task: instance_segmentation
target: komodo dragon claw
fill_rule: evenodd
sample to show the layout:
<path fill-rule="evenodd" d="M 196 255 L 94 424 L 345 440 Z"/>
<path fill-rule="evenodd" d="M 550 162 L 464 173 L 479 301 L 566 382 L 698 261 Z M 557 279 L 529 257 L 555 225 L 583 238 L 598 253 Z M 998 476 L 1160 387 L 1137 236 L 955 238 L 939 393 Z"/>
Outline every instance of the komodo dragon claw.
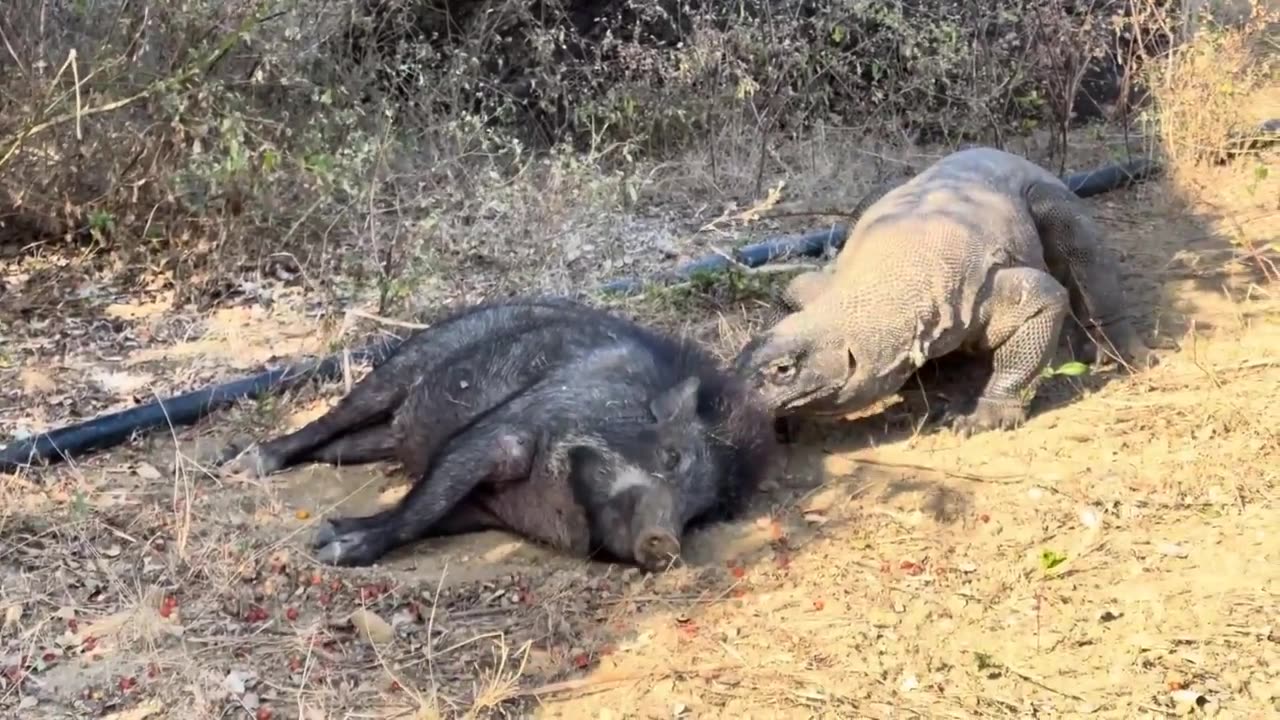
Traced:
<path fill-rule="evenodd" d="M 951 414 L 949 418 L 953 431 L 960 436 L 966 438 L 974 434 L 997 429 L 1006 430 L 1014 429 L 1025 423 L 1027 416 L 1025 406 L 1017 399 L 1001 399 L 979 398 L 973 410 L 963 414 Z"/>

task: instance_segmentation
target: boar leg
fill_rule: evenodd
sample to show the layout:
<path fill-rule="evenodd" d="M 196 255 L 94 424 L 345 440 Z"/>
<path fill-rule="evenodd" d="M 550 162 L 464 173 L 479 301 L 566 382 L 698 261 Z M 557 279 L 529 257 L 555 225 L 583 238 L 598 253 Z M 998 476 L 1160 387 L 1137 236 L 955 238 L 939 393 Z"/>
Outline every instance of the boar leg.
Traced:
<path fill-rule="evenodd" d="M 589 311 L 566 301 L 546 299 L 534 301 L 477 305 L 440 317 L 432 326 L 410 335 L 382 364 L 375 368 L 328 412 L 294 432 L 270 440 L 242 453 L 243 446 L 237 443 L 225 448 L 214 462 L 217 466 L 236 460 L 229 470 L 244 470 L 260 478 L 301 462 L 318 448 L 336 437 L 372 424 L 384 423 L 406 398 L 416 378 L 431 376 L 446 357 L 479 340 L 510 331 L 540 320 L 579 316 Z"/>
<path fill-rule="evenodd" d="M 396 441 L 388 423 L 381 423 L 358 430 L 353 433 L 340 436 L 326 444 L 298 457 L 298 462 L 308 462 L 325 463 L 333 465 L 352 465 L 378 462 L 394 458 L 396 449 Z"/>
<path fill-rule="evenodd" d="M 391 374 L 377 372 L 388 366 L 383 365 L 359 383 L 328 412 L 295 431 L 260 444 L 243 454 L 234 446 L 225 450 L 218 464 L 225 463 L 240 455 L 229 469 L 244 470 L 257 477 L 264 477 L 296 464 L 335 438 L 371 425 L 385 424 L 390 418 L 390 411 L 401 402 L 405 392 L 404 383 Z"/>
<path fill-rule="evenodd" d="M 543 461 L 536 461 L 528 479 L 480 489 L 472 496 L 472 502 L 486 509 L 500 524 L 499 528 L 566 554 L 586 557 L 591 551 L 591 532 L 586 511 L 574 496 L 571 486 L 553 464 Z M 439 525 L 430 529 L 429 535 L 436 535 L 442 532 Z"/>
<path fill-rule="evenodd" d="M 369 565 L 394 548 L 418 540 L 448 514 L 458 508 L 478 486 L 526 480 L 534 464 L 536 438 L 532 433 L 506 425 L 479 428 L 455 437 L 446 446 L 429 474 L 416 482 L 408 494 L 392 508 L 364 517 L 334 518 L 322 524 L 312 543 L 317 552 L 317 560 L 332 565 Z"/>

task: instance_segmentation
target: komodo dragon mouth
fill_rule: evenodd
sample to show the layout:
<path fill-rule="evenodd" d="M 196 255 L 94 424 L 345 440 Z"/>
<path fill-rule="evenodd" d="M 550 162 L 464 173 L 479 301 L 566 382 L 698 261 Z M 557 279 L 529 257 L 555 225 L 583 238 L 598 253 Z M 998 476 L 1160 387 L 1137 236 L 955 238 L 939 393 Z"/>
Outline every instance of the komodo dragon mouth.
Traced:
<path fill-rule="evenodd" d="M 800 391 L 781 398 L 775 403 L 777 412 L 790 412 L 803 409 L 806 414 L 841 414 L 834 400 L 839 392 L 839 387 L 822 386 Z"/>

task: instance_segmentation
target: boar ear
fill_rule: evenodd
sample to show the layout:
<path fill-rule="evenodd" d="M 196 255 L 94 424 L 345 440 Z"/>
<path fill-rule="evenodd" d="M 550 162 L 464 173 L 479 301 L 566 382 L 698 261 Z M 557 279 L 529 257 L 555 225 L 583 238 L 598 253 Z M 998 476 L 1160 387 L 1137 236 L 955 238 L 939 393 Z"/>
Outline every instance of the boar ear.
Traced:
<path fill-rule="evenodd" d="M 697 403 L 697 394 L 700 384 L 700 379 L 696 376 L 691 376 L 672 388 L 653 399 L 650 404 L 651 412 L 658 422 L 667 422 L 680 417 L 690 417 L 696 413 Z"/>

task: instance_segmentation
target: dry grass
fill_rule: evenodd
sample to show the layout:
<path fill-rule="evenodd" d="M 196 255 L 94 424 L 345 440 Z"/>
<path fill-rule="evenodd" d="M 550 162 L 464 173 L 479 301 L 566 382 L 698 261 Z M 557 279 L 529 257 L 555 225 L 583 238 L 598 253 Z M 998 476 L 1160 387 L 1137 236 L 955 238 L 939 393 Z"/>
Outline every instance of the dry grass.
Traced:
<path fill-rule="evenodd" d="M 1184 81 L 1155 89 L 1161 120 L 1146 143 L 1169 143 L 1175 171 L 1164 180 L 1090 201 L 1122 263 L 1125 286 L 1144 332 L 1178 342 L 1157 368 L 1135 377 L 1056 379 L 1045 385 L 1038 415 L 1022 430 L 963 439 L 918 430 L 889 414 L 801 430 L 784 476 L 765 490 L 744 521 L 702 532 L 688 542 L 687 566 L 659 575 L 560 557 L 496 532 L 422 543 L 373 568 L 336 570 L 312 563 L 303 544 L 318 516 L 368 511 L 404 492 L 403 479 L 380 468 L 303 467 L 262 482 L 207 474 L 198 459 L 231 433 L 275 434 L 316 416 L 343 391 L 342 384 L 237 407 L 190 429 L 155 434 L 104 454 L 0 480 L 0 706 L 6 717 L 590 718 L 1033 717 L 1161 718 L 1189 714 L 1258 719 L 1280 714 L 1280 543 L 1280 410 L 1280 302 L 1275 289 L 1280 189 L 1275 150 L 1212 166 L 1190 148 L 1223 145 L 1227 132 L 1270 111 L 1277 88 L 1230 35 L 1176 56 Z M 442 228 L 402 312 L 514 289 L 563 291 L 624 274 L 641 274 L 803 221 L 745 227 L 708 223 L 785 178 L 788 195 L 842 197 L 903 165 L 921 166 L 946 149 L 883 143 L 821 129 L 806 139 L 771 147 L 767 172 L 743 142 L 715 159 L 702 152 L 660 164 L 637 162 L 627 177 L 595 175 L 591 159 L 567 155 L 470 189 L 491 201 L 484 213 L 433 220 Z M 215 311 L 172 301 L 172 291 L 142 281 L 128 293 L 50 250 L 4 261 L 5 303 L 56 275 L 60 285 L 28 304 L 59 314 L 13 313 L 0 363 L 0 430 L 26 433 L 244 373 L 268 359 L 343 345 L 380 324 L 335 319 L 322 286 L 347 279 L 257 276 Z M 746 273 L 731 283 L 607 301 L 653 325 L 690 332 L 726 356 L 771 312 L 761 295 L 782 274 Z M 1071 136 L 1070 167 L 1091 167 L 1115 155 L 1120 133 L 1110 127 Z M 1010 147 L 1047 162 L 1051 141 L 1041 132 Z M 355 293 L 344 309 L 378 313 L 377 292 Z M 1228 104 L 1210 91 L 1228 80 L 1241 92 Z"/>
<path fill-rule="evenodd" d="M 1249 142 L 1257 135 L 1259 124 L 1280 112 L 1280 101 L 1275 92 L 1280 65 L 1280 36 L 1274 29 L 1280 26 L 1280 11 L 1258 0 L 1250 0 L 1250 12 L 1242 27 L 1224 30 L 1209 24 L 1199 29 L 1195 40 L 1173 49 L 1164 60 L 1148 72 L 1154 102 L 1151 113 L 1164 155 L 1175 170 L 1194 172 L 1207 163 L 1220 162 L 1233 150 Z"/>

